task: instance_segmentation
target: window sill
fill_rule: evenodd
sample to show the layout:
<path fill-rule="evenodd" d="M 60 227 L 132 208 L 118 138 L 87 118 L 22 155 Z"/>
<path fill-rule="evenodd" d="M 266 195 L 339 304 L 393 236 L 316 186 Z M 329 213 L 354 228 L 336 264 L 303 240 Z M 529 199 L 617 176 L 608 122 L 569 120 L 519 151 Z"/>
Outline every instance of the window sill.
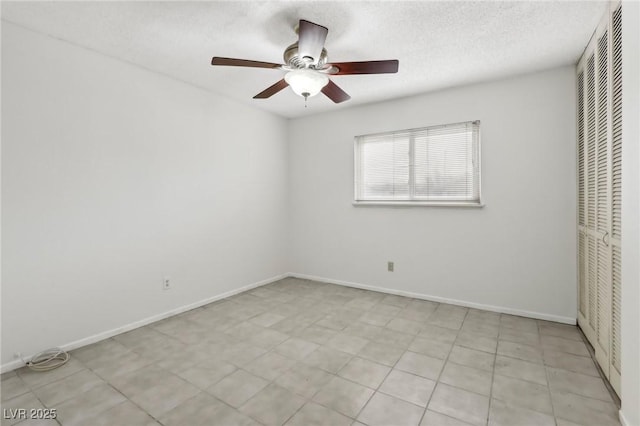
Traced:
<path fill-rule="evenodd" d="M 482 208 L 486 205 L 482 203 L 468 202 L 444 202 L 422 201 L 353 201 L 352 205 L 356 207 L 363 206 L 369 206 L 373 207 L 377 206 L 382 207 L 451 207 L 474 208 Z"/>

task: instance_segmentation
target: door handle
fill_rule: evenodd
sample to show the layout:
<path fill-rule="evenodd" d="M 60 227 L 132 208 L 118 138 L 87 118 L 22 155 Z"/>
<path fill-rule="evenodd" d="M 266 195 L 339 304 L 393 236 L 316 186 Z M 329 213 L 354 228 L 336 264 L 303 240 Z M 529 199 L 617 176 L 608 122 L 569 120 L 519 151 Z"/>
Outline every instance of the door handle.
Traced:
<path fill-rule="evenodd" d="M 609 247 L 609 233 L 607 232 L 605 232 L 602 238 L 602 240 L 606 247 Z"/>

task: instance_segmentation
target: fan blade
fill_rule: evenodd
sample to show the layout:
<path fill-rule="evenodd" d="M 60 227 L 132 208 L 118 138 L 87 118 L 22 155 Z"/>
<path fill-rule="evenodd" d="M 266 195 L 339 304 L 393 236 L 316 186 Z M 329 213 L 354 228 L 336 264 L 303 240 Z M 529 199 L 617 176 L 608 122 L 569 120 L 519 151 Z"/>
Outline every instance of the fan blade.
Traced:
<path fill-rule="evenodd" d="M 313 64 L 316 64 L 320 58 L 328 32 L 327 28 L 305 20 L 300 20 L 299 23 L 298 36 L 299 34 L 298 48 L 299 56 L 303 59 L 306 57 L 313 59 Z"/>
<path fill-rule="evenodd" d="M 279 81 L 253 97 L 255 99 L 264 99 L 268 98 L 282 90 L 288 86 L 288 83 L 283 79 Z"/>
<path fill-rule="evenodd" d="M 322 89 L 322 93 L 326 95 L 329 98 L 335 103 L 340 103 L 349 100 L 351 97 L 338 86 L 329 79 L 329 83 Z"/>
<path fill-rule="evenodd" d="M 239 59 L 219 57 L 213 57 L 210 65 L 217 66 L 234 66 L 247 67 L 266 68 L 270 68 L 274 69 L 281 68 L 281 64 L 272 63 L 256 61 Z"/>
<path fill-rule="evenodd" d="M 399 60 L 384 60 L 380 61 L 347 62 L 337 63 L 332 63 L 331 65 L 339 70 L 331 75 L 371 74 L 394 73 L 398 72 Z"/>

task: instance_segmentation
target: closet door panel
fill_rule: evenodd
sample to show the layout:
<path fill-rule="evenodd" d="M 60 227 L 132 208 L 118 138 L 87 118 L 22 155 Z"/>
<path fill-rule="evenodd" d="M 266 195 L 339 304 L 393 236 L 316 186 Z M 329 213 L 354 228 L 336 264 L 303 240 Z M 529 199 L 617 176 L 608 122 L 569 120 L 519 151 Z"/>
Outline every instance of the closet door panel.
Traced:
<path fill-rule="evenodd" d="M 595 51 L 586 58 L 585 65 L 585 75 L 584 96 L 585 100 L 584 113 L 584 134 L 585 138 L 584 157 L 585 181 L 584 188 L 585 222 L 584 226 L 586 262 L 585 271 L 586 306 L 585 319 L 579 323 L 590 341 L 595 341 L 597 334 L 597 312 L 598 308 L 597 299 L 598 288 L 597 279 L 597 261 L 598 255 L 596 227 L 597 209 L 597 138 L 596 131 L 597 127 L 596 116 L 596 63 Z"/>
<path fill-rule="evenodd" d="M 622 93 L 621 6 L 611 4 L 610 12 L 606 15 L 596 31 L 577 67 L 577 168 L 578 276 L 578 323 L 594 348 L 597 360 L 616 392 L 620 392 L 620 351 L 621 271 L 622 256 L 620 243 L 622 236 L 621 200 L 622 164 L 621 158 L 622 148 Z"/>
<path fill-rule="evenodd" d="M 612 299 L 611 308 L 612 312 L 611 327 L 611 353 L 610 382 L 615 391 L 620 395 L 620 385 L 621 365 L 620 361 L 621 341 L 620 337 L 621 315 L 621 292 L 622 288 L 621 271 L 621 248 L 622 226 L 621 208 L 622 158 L 622 41 L 621 22 L 622 9 L 619 5 L 612 14 L 611 27 L 611 121 L 611 235 L 611 263 Z"/>
<path fill-rule="evenodd" d="M 603 368 L 605 376 L 609 377 L 609 356 L 611 340 L 610 334 L 611 312 L 611 290 L 610 251 L 606 244 L 601 240 L 597 240 L 597 293 L 596 298 L 597 302 L 597 315 L 596 328 L 597 342 L 594 346 L 596 354 L 596 358 Z"/>
<path fill-rule="evenodd" d="M 591 234 L 587 234 L 587 277 L 588 281 L 587 288 L 588 308 L 587 323 L 582 326 L 585 333 L 591 342 L 595 341 L 597 321 L 597 290 L 598 286 L 597 281 L 597 247 L 598 243 L 596 238 Z"/>
<path fill-rule="evenodd" d="M 579 298 L 578 304 L 579 318 L 579 322 L 585 322 L 588 315 L 589 302 L 588 298 L 587 260 L 586 262 L 587 252 L 586 221 L 586 199 L 585 195 L 586 175 L 585 156 L 586 156 L 585 133 L 585 115 L 584 111 L 585 105 L 585 88 L 584 71 L 579 71 L 577 78 L 577 158 L 577 168 L 578 200 L 577 204 L 578 210 L 578 276 Z"/>
<path fill-rule="evenodd" d="M 611 255 L 609 247 L 610 235 L 610 213 L 609 186 L 610 182 L 609 169 L 609 117 L 609 62 L 608 47 L 609 43 L 608 30 L 606 30 L 597 38 L 596 63 L 596 169 L 595 189 L 596 191 L 595 210 L 596 221 L 595 226 L 597 241 L 597 293 L 596 297 L 597 301 L 596 323 L 597 345 L 595 345 L 596 357 L 603 368 L 605 375 L 609 376 L 610 331 L 611 321 L 611 273 L 610 269 Z"/>

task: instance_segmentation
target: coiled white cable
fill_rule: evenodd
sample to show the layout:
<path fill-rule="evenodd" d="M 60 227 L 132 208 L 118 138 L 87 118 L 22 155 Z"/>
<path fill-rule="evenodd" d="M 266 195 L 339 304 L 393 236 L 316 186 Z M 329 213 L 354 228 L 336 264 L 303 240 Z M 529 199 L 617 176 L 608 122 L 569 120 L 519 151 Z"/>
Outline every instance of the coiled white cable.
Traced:
<path fill-rule="evenodd" d="M 70 358 L 70 354 L 59 348 L 53 348 L 41 352 L 35 355 L 28 361 L 22 360 L 31 370 L 38 371 L 49 371 L 64 365 Z"/>

